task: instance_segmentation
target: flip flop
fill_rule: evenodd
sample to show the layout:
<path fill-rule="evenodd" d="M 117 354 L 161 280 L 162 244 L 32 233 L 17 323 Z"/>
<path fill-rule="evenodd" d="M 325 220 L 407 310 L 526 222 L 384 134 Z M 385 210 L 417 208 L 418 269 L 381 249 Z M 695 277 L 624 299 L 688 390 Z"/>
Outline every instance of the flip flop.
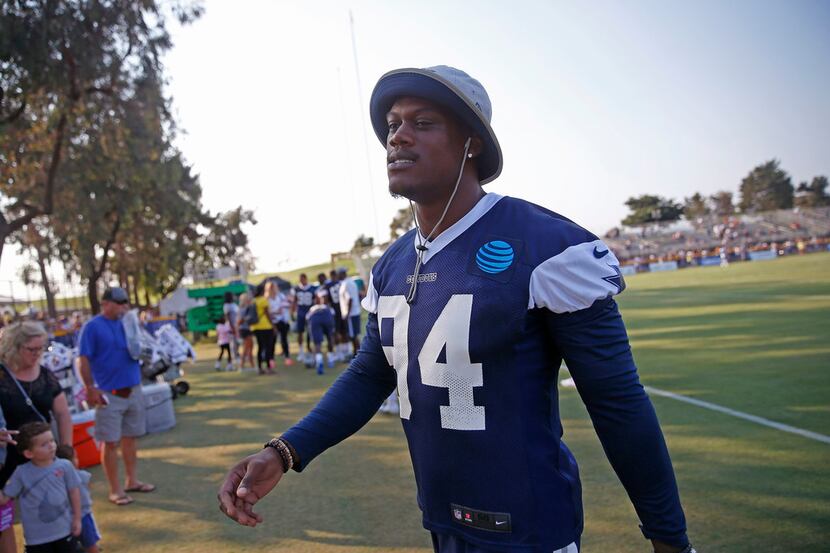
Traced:
<path fill-rule="evenodd" d="M 110 495 L 108 499 L 112 504 L 119 506 L 125 506 L 130 504 L 134 502 L 134 499 L 127 495 L 118 496 L 116 495 Z"/>
<path fill-rule="evenodd" d="M 129 488 L 125 488 L 125 492 L 151 493 L 151 492 L 155 491 L 156 487 L 155 485 L 147 483 L 141 483 L 135 486 Z"/>

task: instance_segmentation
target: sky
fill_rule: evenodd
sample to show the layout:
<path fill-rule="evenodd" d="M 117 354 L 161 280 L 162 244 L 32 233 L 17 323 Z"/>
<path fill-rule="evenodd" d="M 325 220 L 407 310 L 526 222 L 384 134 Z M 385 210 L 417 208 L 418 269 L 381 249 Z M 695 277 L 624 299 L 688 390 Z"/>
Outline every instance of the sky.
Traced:
<path fill-rule="evenodd" d="M 174 47 L 165 59 L 168 87 L 180 131 L 175 143 L 200 176 L 204 205 L 215 213 L 241 206 L 254 210 L 259 223 L 248 230 L 258 271 L 271 272 L 327 261 L 331 252 L 348 250 L 360 233 L 387 241 L 391 218 L 407 201 L 388 196 L 384 152 L 367 119 L 371 90 L 382 73 L 397 68 L 447 64 L 464 70 L 484 84 L 493 105 L 492 125 L 504 151 L 504 173 L 485 190 L 526 199 L 555 211 L 601 235 L 625 217 L 627 197 L 654 193 L 680 201 L 698 191 L 706 195 L 722 190 L 737 192 L 741 179 L 755 166 L 775 157 L 796 183 L 830 172 L 830 2 L 741 0 L 685 3 L 654 1 L 523 1 L 519 2 L 422 0 L 418 2 L 367 0 L 360 1 L 206 0 L 204 17 L 185 27 L 172 26 Z M 15 279 L 12 247 L 0 266 L 0 294 L 5 294 L 3 279 Z"/>

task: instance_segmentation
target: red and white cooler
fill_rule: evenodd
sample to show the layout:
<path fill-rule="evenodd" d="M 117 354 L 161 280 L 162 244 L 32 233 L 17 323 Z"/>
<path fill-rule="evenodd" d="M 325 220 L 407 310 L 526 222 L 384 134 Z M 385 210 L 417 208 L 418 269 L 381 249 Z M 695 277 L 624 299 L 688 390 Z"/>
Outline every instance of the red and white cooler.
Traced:
<path fill-rule="evenodd" d="M 95 410 L 92 409 L 72 414 L 73 430 L 73 446 L 78 457 L 80 469 L 100 464 L 101 444 L 94 439 L 95 419 Z"/>

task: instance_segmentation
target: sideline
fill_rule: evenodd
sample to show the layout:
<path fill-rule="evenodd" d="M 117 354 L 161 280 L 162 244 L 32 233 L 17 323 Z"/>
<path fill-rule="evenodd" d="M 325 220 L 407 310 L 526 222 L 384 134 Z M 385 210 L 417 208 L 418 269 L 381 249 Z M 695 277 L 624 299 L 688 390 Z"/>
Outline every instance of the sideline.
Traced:
<path fill-rule="evenodd" d="M 824 443 L 830 444 L 830 436 L 802 429 L 732 409 L 708 402 L 692 398 L 671 392 L 649 386 L 643 386 L 648 394 L 665 397 L 729 415 L 785 432 L 795 434 L 810 439 Z M 565 378 L 559 382 L 562 387 L 574 388 L 575 385 L 572 378 Z"/>
<path fill-rule="evenodd" d="M 673 399 L 701 407 L 707 409 L 719 412 L 782 431 L 802 436 L 806 438 L 825 443 L 830 444 L 830 436 L 802 429 L 745 413 L 715 404 L 659 389 L 648 386 L 643 386 L 647 393 L 669 398 Z"/>

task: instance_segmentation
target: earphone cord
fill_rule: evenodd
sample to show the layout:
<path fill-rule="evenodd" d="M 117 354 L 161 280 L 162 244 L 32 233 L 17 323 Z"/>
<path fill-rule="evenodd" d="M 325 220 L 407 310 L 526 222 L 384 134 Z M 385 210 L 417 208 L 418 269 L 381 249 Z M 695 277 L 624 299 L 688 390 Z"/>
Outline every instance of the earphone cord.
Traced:
<path fill-rule="evenodd" d="M 443 221 L 456 194 L 462 177 L 465 163 L 468 158 L 468 153 L 472 138 L 468 138 L 465 143 L 461 166 L 453 191 L 438 221 L 433 227 L 428 236 L 423 240 L 421 240 L 421 233 L 413 203 L 410 199 L 409 202 L 415 225 L 418 244 L 416 247 L 417 251 L 416 261 L 409 291 L 406 298 L 407 304 L 412 304 L 415 299 L 420 271 L 421 266 L 423 262 L 423 254 L 428 248 L 427 244 Z"/>

